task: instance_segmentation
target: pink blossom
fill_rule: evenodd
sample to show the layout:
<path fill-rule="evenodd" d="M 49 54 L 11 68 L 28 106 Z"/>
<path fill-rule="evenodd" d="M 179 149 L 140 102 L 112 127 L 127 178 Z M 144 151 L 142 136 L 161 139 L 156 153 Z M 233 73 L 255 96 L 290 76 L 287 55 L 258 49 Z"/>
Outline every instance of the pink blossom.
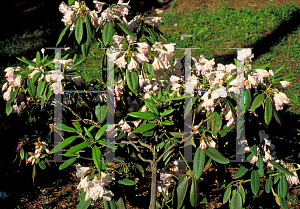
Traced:
<path fill-rule="evenodd" d="M 257 162 L 258 161 L 258 157 L 257 156 L 253 156 L 250 162 L 251 163 L 253 164 Z"/>
<path fill-rule="evenodd" d="M 281 84 L 284 88 L 290 86 L 290 83 L 292 82 L 284 81 L 280 81 Z"/>

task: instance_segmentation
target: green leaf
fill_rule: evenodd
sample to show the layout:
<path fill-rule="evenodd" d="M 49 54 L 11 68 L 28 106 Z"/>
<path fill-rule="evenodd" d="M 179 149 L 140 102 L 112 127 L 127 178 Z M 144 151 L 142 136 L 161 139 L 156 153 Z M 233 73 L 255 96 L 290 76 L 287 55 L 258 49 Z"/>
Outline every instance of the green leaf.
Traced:
<path fill-rule="evenodd" d="M 285 198 L 287 194 L 288 187 L 287 186 L 287 181 L 285 177 L 283 176 L 281 176 L 277 187 L 278 196 L 282 198 Z"/>
<path fill-rule="evenodd" d="M 192 206 L 195 207 L 197 206 L 198 198 L 198 185 L 195 178 L 193 178 L 192 181 L 190 192 L 190 201 Z"/>
<path fill-rule="evenodd" d="M 11 111 L 12 113 L 11 101 L 7 101 L 6 106 L 6 114 L 9 115 L 10 115 Z"/>
<path fill-rule="evenodd" d="M 177 208 L 179 209 L 182 205 L 185 198 L 186 192 L 187 192 L 188 184 L 188 179 L 186 178 L 184 178 L 179 184 L 177 188 L 177 192 L 178 204 Z"/>
<path fill-rule="evenodd" d="M 184 137 L 184 132 L 169 132 L 169 134 L 170 134 L 175 138 L 180 138 Z"/>
<path fill-rule="evenodd" d="M 126 81 L 129 89 L 135 94 L 136 94 L 136 90 L 138 85 L 138 77 L 136 72 L 135 71 L 129 72 L 128 68 L 127 70 L 126 68 Z"/>
<path fill-rule="evenodd" d="M 221 118 L 220 120 L 220 116 L 217 112 L 213 112 L 211 116 L 211 125 L 214 125 L 210 128 L 212 128 L 212 132 L 214 136 L 217 136 L 218 130 L 220 130 L 222 123 Z"/>
<path fill-rule="evenodd" d="M 51 153 L 55 153 L 61 150 L 65 147 L 71 143 L 77 138 L 79 137 L 77 136 L 72 136 L 70 137 L 69 137 L 64 140 L 55 146 L 50 152 Z"/>
<path fill-rule="evenodd" d="M 66 168 L 72 164 L 72 162 L 73 164 L 76 159 L 76 157 L 72 157 L 74 158 L 71 158 L 63 163 L 63 164 L 60 165 L 59 170 L 62 170 Z"/>
<path fill-rule="evenodd" d="M 284 66 L 283 64 L 281 67 L 274 72 L 274 77 Z M 260 69 L 261 69 L 261 68 L 260 67 Z"/>
<path fill-rule="evenodd" d="M 22 148 L 20 152 L 20 155 L 22 161 L 24 158 L 24 149 Z"/>
<path fill-rule="evenodd" d="M 242 209 L 242 200 L 241 196 L 239 192 L 235 192 L 232 197 L 231 201 L 230 202 L 230 209 Z"/>
<path fill-rule="evenodd" d="M 292 174 L 277 163 L 274 161 L 270 161 L 271 164 L 277 169 L 283 173 L 287 175 L 292 175 Z"/>
<path fill-rule="evenodd" d="M 75 31 L 75 37 L 78 44 L 80 44 L 81 41 L 83 36 L 83 21 L 81 16 L 79 16 L 77 21 Z"/>
<path fill-rule="evenodd" d="M 205 151 L 200 149 L 200 147 L 198 147 L 194 156 L 193 166 L 194 176 L 195 174 L 195 178 L 197 181 L 200 177 L 203 171 L 205 163 Z"/>
<path fill-rule="evenodd" d="M 87 13 L 86 16 L 86 24 L 85 22 L 87 30 L 87 35 L 94 39 L 95 33 L 94 29 L 92 28 L 91 23 L 90 17 Z"/>
<path fill-rule="evenodd" d="M 100 149 L 96 146 L 95 145 L 92 149 L 92 157 L 95 165 L 99 172 L 101 172 L 100 166 L 101 158 L 101 153 Z"/>
<path fill-rule="evenodd" d="M 94 141 L 95 139 L 94 138 L 88 129 L 87 130 L 85 126 L 84 128 L 85 132 L 88 137 L 92 140 Z"/>
<path fill-rule="evenodd" d="M 54 126 L 56 129 L 65 131 L 70 132 L 77 132 L 76 129 L 70 127 L 65 125 L 66 124 L 56 124 L 58 125 L 54 125 Z"/>
<path fill-rule="evenodd" d="M 142 125 L 138 127 L 138 128 L 131 132 L 134 133 L 139 133 L 147 131 L 152 129 L 158 125 L 156 124 L 152 123 L 149 123 Z"/>
<path fill-rule="evenodd" d="M 68 5 L 71 6 L 75 1 L 76 0 L 68 0 Z"/>
<path fill-rule="evenodd" d="M 27 70 L 17 73 L 19 72 L 15 72 L 15 75 L 22 75 L 29 74 L 35 70 L 37 69 L 33 69 L 31 70 Z"/>
<path fill-rule="evenodd" d="M 259 176 L 263 177 L 264 175 L 264 163 L 262 158 L 261 155 L 259 155 L 258 160 L 256 163 L 256 166 L 259 168 L 258 171 Z"/>
<path fill-rule="evenodd" d="M 116 204 L 118 209 L 126 209 L 125 206 L 124 202 L 122 197 L 120 197 Z"/>
<path fill-rule="evenodd" d="M 70 25 L 67 25 L 64 29 L 60 34 L 60 35 L 56 44 L 56 46 L 60 43 L 62 39 L 65 34 L 65 33 L 69 28 L 72 24 L 68 24 Z"/>
<path fill-rule="evenodd" d="M 118 183 L 121 184 L 131 186 L 131 185 L 135 185 L 136 184 L 135 181 L 128 179 L 121 179 L 123 180 L 119 180 Z"/>
<path fill-rule="evenodd" d="M 257 156 L 257 147 L 255 143 L 254 146 L 253 144 L 250 148 L 250 151 L 255 155 L 253 156 Z"/>
<path fill-rule="evenodd" d="M 18 57 L 16 58 L 23 62 L 31 66 L 36 67 L 36 63 L 35 63 L 32 61 L 26 60 L 26 58 L 22 57 L 22 59 Z"/>
<path fill-rule="evenodd" d="M 82 132 L 82 130 L 79 122 L 77 121 L 72 123 L 76 129 L 80 132 Z"/>
<path fill-rule="evenodd" d="M 245 92 L 244 90 L 245 96 L 245 104 L 244 113 L 246 113 L 246 110 L 247 112 L 251 104 L 251 94 L 250 90 L 246 90 Z"/>
<path fill-rule="evenodd" d="M 226 158 L 217 150 L 215 148 L 209 147 L 209 148 L 205 150 L 205 153 L 214 160 L 219 163 L 223 164 L 227 164 L 229 163 L 229 159 Z"/>
<path fill-rule="evenodd" d="M 267 193 L 269 193 L 273 185 L 272 176 L 270 176 L 266 182 L 265 187 L 266 194 Z"/>
<path fill-rule="evenodd" d="M 278 175 L 275 176 L 274 180 L 274 184 L 276 184 L 280 178 L 279 172 Z"/>
<path fill-rule="evenodd" d="M 238 186 L 238 190 L 242 198 L 242 202 L 244 205 L 245 201 L 245 194 L 246 196 L 244 188 L 241 184 Z"/>
<path fill-rule="evenodd" d="M 167 110 L 165 108 L 163 113 L 159 113 L 161 117 L 163 117 L 170 114 L 175 110 L 173 109 Z"/>
<path fill-rule="evenodd" d="M 229 200 L 231 193 L 231 187 L 227 188 L 224 194 L 223 199 L 223 204 L 227 204 L 225 203 Z"/>
<path fill-rule="evenodd" d="M 113 26 L 112 22 L 106 22 L 104 26 L 103 32 L 102 35 L 102 39 L 105 47 L 106 46 L 107 46 L 112 37 L 113 33 Z"/>
<path fill-rule="evenodd" d="M 102 123 L 104 121 L 107 114 L 107 109 L 106 105 L 102 105 L 98 104 L 95 108 L 95 114 L 99 122 Z"/>
<path fill-rule="evenodd" d="M 95 137 L 96 140 L 99 140 L 100 138 L 105 132 L 107 128 L 107 124 L 105 125 L 104 126 L 100 128 Z"/>
<path fill-rule="evenodd" d="M 91 144 L 90 142 L 86 141 L 83 142 L 70 148 L 66 153 L 67 154 L 72 154 L 77 152 L 82 149 L 83 149 Z"/>
<path fill-rule="evenodd" d="M 260 182 L 258 172 L 256 170 L 252 170 L 251 177 L 251 189 L 254 195 L 256 196 L 259 190 Z"/>
<path fill-rule="evenodd" d="M 40 53 L 41 52 L 37 51 L 36 56 L 36 64 L 39 65 L 41 61 L 41 58 Z"/>
<path fill-rule="evenodd" d="M 132 117 L 140 118 L 142 119 L 153 120 L 158 118 L 157 115 L 154 114 L 150 112 L 133 112 L 126 114 Z"/>
<path fill-rule="evenodd" d="M 265 95 L 264 94 L 260 94 L 258 95 L 257 95 L 253 102 L 250 110 L 253 111 L 260 106 L 264 99 Z"/>
<path fill-rule="evenodd" d="M 32 79 L 32 83 L 35 84 L 36 80 L 37 81 L 41 74 L 41 72 L 36 73 L 34 74 Z"/>
<path fill-rule="evenodd" d="M 166 125 L 174 125 L 174 123 L 168 120 L 164 120 L 166 121 L 162 121 L 161 124 Z"/>
<path fill-rule="evenodd" d="M 279 197 L 280 205 L 283 209 L 288 209 L 288 207 L 287 202 L 285 197 Z"/>
<path fill-rule="evenodd" d="M 148 72 L 148 77 L 151 82 L 154 74 L 154 69 L 152 64 L 148 63 L 147 64 L 148 68 L 147 66 Z"/>
<path fill-rule="evenodd" d="M 272 102 L 269 97 L 266 98 L 265 109 L 264 116 L 265 122 L 268 126 L 272 118 L 272 110 L 273 110 L 272 106 Z"/>
<path fill-rule="evenodd" d="M 85 58 L 86 56 L 87 58 L 86 47 L 86 43 L 83 43 L 81 46 L 81 50 Z"/>
<path fill-rule="evenodd" d="M 39 166 L 41 169 L 45 169 L 46 168 L 45 161 L 43 160 L 39 162 Z"/>
<path fill-rule="evenodd" d="M 137 164 L 135 163 L 134 165 L 139 171 L 144 178 L 145 176 L 143 167 L 139 164 Z"/>
<path fill-rule="evenodd" d="M 37 92 L 37 97 L 39 98 L 42 94 L 44 90 L 45 84 L 45 82 L 41 80 L 42 81 L 38 81 Z"/>
<path fill-rule="evenodd" d="M 86 201 L 85 202 L 85 197 L 83 197 L 77 206 L 77 209 L 87 209 L 91 203 L 92 199 L 90 198 Z"/>
<path fill-rule="evenodd" d="M 117 23 L 126 34 L 135 39 L 137 39 L 136 35 L 131 32 L 125 25 L 121 23 Z"/>
<path fill-rule="evenodd" d="M 33 83 L 31 78 L 28 77 L 27 79 L 28 91 L 31 97 L 35 97 L 36 93 L 36 89 Z"/>
<path fill-rule="evenodd" d="M 281 122 L 278 114 L 276 110 L 276 109 L 273 108 L 273 114 L 277 122 L 281 125 Z"/>

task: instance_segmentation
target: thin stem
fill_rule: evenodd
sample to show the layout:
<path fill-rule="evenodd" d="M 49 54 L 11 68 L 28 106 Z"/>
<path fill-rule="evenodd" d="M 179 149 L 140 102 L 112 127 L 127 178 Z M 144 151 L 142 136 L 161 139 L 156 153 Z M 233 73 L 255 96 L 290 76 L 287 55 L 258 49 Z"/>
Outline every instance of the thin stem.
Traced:
<path fill-rule="evenodd" d="M 179 153 L 185 162 L 189 169 L 190 170 L 191 170 L 190 166 L 189 166 L 181 152 L 179 150 Z"/>

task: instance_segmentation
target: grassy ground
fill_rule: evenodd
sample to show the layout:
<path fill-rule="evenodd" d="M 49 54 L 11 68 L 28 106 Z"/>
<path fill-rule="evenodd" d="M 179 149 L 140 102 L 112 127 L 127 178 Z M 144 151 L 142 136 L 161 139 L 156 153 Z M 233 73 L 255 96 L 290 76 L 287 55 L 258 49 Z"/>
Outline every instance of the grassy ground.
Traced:
<path fill-rule="evenodd" d="M 174 1 L 163 15 L 163 21 L 160 27 L 171 43 L 176 43 L 176 48 L 200 48 L 192 51 L 192 55 L 198 59 L 202 53 L 207 59 L 215 58 L 216 63 L 230 64 L 236 56 L 236 51 L 227 48 L 245 48 L 252 47 L 254 52 L 253 69 L 270 62 L 270 68 L 274 71 L 283 65 L 285 66 L 279 74 L 283 75 L 293 73 L 295 78 L 290 87 L 285 89 L 278 85 L 278 89 L 286 93 L 289 98 L 296 94 L 300 97 L 300 62 L 300 8 L 287 3 L 279 7 L 271 3 L 259 8 L 234 6 L 223 3 L 213 7 L 187 7 L 178 8 L 182 5 L 189 4 L 188 1 Z M 37 51 L 46 46 L 54 46 L 59 33 L 58 29 L 51 29 L 41 28 L 33 32 L 24 33 L 7 40 L 0 41 L 1 71 L 1 86 L 4 82 L 2 71 L 8 66 L 16 66 L 21 65 L 14 57 L 19 56 L 25 56 L 32 59 Z M 45 204 L 47 208 L 61 208 L 60 202 L 75 202 L 78 192 L 71 186 L 75 184 L 67 181 L 61 190 L 62 185 L 57 186 L 56 191 L 52 184 L 46 193 L 37 193 L 41 190 L 33 187 L 34 192 L 24 195 L 21 199 L 30 200 L 21 202 L 17 208 L 32 208 L 34 204 L 38 207 Z M 290 104 L 282 118 L 282 124 L 286 123 L 282 130 L 275 130 L 272 136 L 280 139 L 275 147 L 286 144 L 299 148 L 299 120 L 300 109 L 298 104 Z M 96 41 L 92 46 L 89 56 L 77 69 L 83 70 L 83 78 L 88 81 L 101 78 L 101 70 L 99 60 L 105 52 L 97 50 L 99 46 Z M 2 109 L 1 114 L 1 132 L 7 132 L 12 130 L 14 120 L 8 120 L 3 113 L 5 105 L 3 99 L 0 103 Z M 288 201 L 291 208 L 297 208 L 299 204 L 299 187 L 295 186 L 289 190 Z M 217 200 L 217 195 L 210 197 L 210 202 L 204 208 L 210 208 L 218 206 L 222 199 Z M 293 160 L 298 159 L 298 152 L 296 148 L 291 151 Z M 194 35 L 193 37 L 180 40 L 182 34 Z M 177 56 L 183 57 L 182 50 L 177 50 Z M 266 196 L 262 196 L 258 201 L 262 204 Z M 30 170 L 22 169 L 29 173 L 28 177 L 31 182 Z M 6 173 L 0 176 L 7 179 Z M 50 204 L 53 199 L 60 200 Z M 269 204 L 276 205 L 275 201 Z M 0 191 L 6 191 L 1 187 Z M 13 176 L 18 178 L 17 173 Z M 248 203 L 250 208 L 252 204 Z M 62 191 L 66 191 L 67 195 Z"/>

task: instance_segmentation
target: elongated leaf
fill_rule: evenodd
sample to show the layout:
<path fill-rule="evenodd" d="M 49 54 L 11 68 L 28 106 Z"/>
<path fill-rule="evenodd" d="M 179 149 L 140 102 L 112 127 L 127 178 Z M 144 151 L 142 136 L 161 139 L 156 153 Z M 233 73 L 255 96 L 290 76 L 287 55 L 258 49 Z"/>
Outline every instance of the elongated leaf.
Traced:
<path fill-rule="evenodd" d="M 27 79 L 28 91 L 30 95 L 30 96 L 35 97 L 36 93 L 36 89 L 33 83 L 31 78 L 28 77 Z"/>
<path fill-rule="evenodd" d="M 165 108 L 163 113 L 160 113 L 160 116 L 163 117 L 170 114 L 175 110 L 173 109 L 167 110 Z"/>
<path fill-rule="evenodd" d="M 116 204 L 118 209 L 126 209 L 124 202 L 122 197 L 120 197 Z"/>
<path fill-rule="evenodd" d="M 138 77 L 136 72 L 135 71 L 129 72 L 128 68 L 127 70 L 126 68 L 126 79 L 128 87 L 133 93 L 136 93 L 136 91 L 138 84 Z"/>
<path fill-rule="evenodd" d="M 19 72 L 15 72 L 15 75 L 22 75 L 29 74 L 35 70 L 37 69 L 30 69 L 32 70 L 27 70 L 17 73 Z"/>
<path fill-rule="evenodd" d="M 66 153 L 67 154 L 72 154 L 77 152 L 82 149 L 83 149 L 91 144 L 89 143 L 91 142 L 85 141 L 77 145 L 70 148 Z"/>
<path fill-rule="evenodd" d="M 276 109 L 273 108 L 273 114 L 277 122 L 281 125 L 281 122 L 278 114 L 276 110 Z"/>
<path fill-rule="evenodd" d="M 41 61 L 40 51 L 39 53 L 39 50 L 36 54 L 36 64 L 39 65 Z"/>
<path fill-rule="evenodd" d="M 252 170 L 251 177 L 251 189 L 254 195 L 256 196 L 259 190 L 260 182 L 258 172 L 256 170 Z"/>
<path fill-rule="evenodd" d="M 78 44 L 80 44 L 83 36 L 83 22 L 82 17 L 78 17 L 77 23 L 76 24 L 75 33 L 75 37 Z"/>
<path fill-rule="evenodd" d="M 58 125 L 54 125 L 54 126 L 56 129 L 65 131 L 70 132 L 77 132 L 76 129 L 70 127 L 65 125 L 66 124 L 56 124 Z"/>
<path fill-rule="evenodd" d="M 168 120 L 164 120 L 166 121 L 162 121 L 161 124 L 166 125 L 174 125 L 174 123 Z"/>
<path fill-rule="evenodd" d="M 95 108 L 95 114 L 99 122 L 102 123 L 104 121 L 107 114 L 107 109 L 106 105 L 102 105 L 98 104 Z"/>
<path fill-rule="evenodd" d="M 147 131 L 152 129 L 158 125 L 153 123 L 152 123 L 148 123 L 144 125 L 141 125 L 136 129 L 133 131 L 131 132 L 134 133 L 139 133 Z"/>
<path fill-rule="evenodd" d="M 152 120 L 153 120 L 158 118 L 158 116 L 150 112 L 130 112 L 132 113 L 128 113 L 128 115 L 134 117 L 143 119 Z"/>
<path fill-rule="evenodd" d="M 260 94 L 256 96 L 253 102 L 250 110 L 253 111 L 260 106 L 263 101 L 265 97 L 265 95 L 264 94 Z"/>
<path fill-rule="evenodd" d="M 77 121 L 72 123 L 76 129 L 80 132 L 82 132 L 82 130 L 79 122 Z"/>
<path fill-rule="evenodd" d="M 217 150 L 215 148 L 209 147 L 209 148 L 205 150 L 205 153 L 210 157 L 217 162 L 221 163 L 222 164 L 227 164 L 229 163 L 229 159 L 226 158 Z"/>
<path fill-rule="evenodd" d="M 41 80 L 42 81 L 38 81 L 37 92 L 37 97 L 39 98 L 42 94 L 44 90 L 45 84 L 45 82 Z"/>
<path fill-rule="evenodd" d="M 87 209 L 91 203 L 92 199 L 90 198 L 86 201 L 85 202 L 85 197 L 83 197 L 77 206 L 77 209 Z"/>
<path fill-rule="evenodd" d="M 50 152 L 51 153 L 55 153 L 61 150 L 65 147 L 71 143 L 77 138 L 79 137 L 77 136 L 72 136 L 70 137 L 69 137 L 64 140 L 55 146 Z"/>
<path fill-rule="evenodd" d="M 180 138 L 184 137 L 184 132 L 168 132 L 175 138 Z"/>
<path fill-rule="evenodd" d="M 218 130 L 220 130 L 222 123 L 221 124 L 222 120 L 221 122 L 220 116 L 217 112 L 213 112 L 211 118 L 211 123 L 212 127 L 211 125 L 212 132 L 214 136 L 217 136 Z"/>
<path fill-rule="evenodd" d="M 125 25 L 121 23 L 117 23 L 126 34 L 135 39 L 137 39 L 136 35 L 131 32 Z"/>
<path fill-rule="evenodd" d="M 66 168 L 72 164 L 72 162 L 73 164 L 76 159 L 76 157 L 72 157 L 74 158 L 71 158 L 63 163 L 63 164 L 60 165 L 59 170 L 62 170 Z"/>
<path fill-rule="evenodd" d="M 277 188 L 278 196 L 282 198 L 285 198 L 287 194 L 288 187 L 287 186 L 287 181 L 285 177 L 283 176 L 281 176 L 281 177 L 278 184 Z"/>
<path fill-rule="evenodd" d="M 270 161 L 271 164 L 277 169 L 283 173 L 287 175 L 292 175 L 292 174 L 277 163 L 274 161 Z"/>
<path fill-rule="evenodd" d="M 179 184 L 177 188 L 177 193 L 178 203 L 177 207 L 178 209 L 181 208 L 182 205 L 185 198 L 186 192 L 187 192 L 188 184 L 188 179 L 186 178 L 184 178 Z"/>
<path fill-rule="evenodd" d="M 72 24 L 70 24 L 66 26 L 60 34 L 60 35 L 56 44 L 56 46 L 60 43 L 62 39 L 65 34 L 65 33 L 69 28 Z"/>
<path fill-rule="evenodd" d="M 45 169 L 46 168 L 45 161 L 43 160 L 39 162 L 39 166 L 41 169 Z"/>
<path fill-rule="evenodd" d="M 9 115 L 10 115 L 11 111 L 12 113 L 11 101 L 7 101 L 6 106 L 6 114 Z"/>
<path fill-rule="evenodd" d="M 200 149 L 200 147 L 198 147 L 195 154 L 193 164 L 193 169 L 196 181 L 197 180 L 200 178 L 200 177 L 203 171 L 205 163 L 205 151 Z"/>
<path fill-rule="evenodd" d="M 280 205 L 283 209 L 288 209 L 288 207 L 287 202 L 285 197 L 279 197 Z"/>
<path fill-rule="evenodd" d="M 262 155 L 259 155 L 258 160 L 256 163 L 256 166 L 259 168 L 258 171 L 259 176 L 263 177 L 264 175 L 264 165 L 263 160 L 261 156 Z"/>
<path fill-rule="evenodd" d="M 241 196 L 239 192 L 235 192 L 232 197 L 231 201 L 230 202 L 230 209 L 242 209 L 242 200 Z"/>
<path fill-rule="evenodd" d="M 274 180 L 274 184 L 276 184 L 279 180 L 280 178 L 280 174 L 279 174 L 275 176 Z"/>
<path fill-rule="evenodd" d="M 102 127 L 101 126 L 101 130 L 100 128 L 95 137 L 96 141 L 97 140 L 101 139 L 100 138 L 105 132 L 107 128 L 107 124 L 105 125 Z"/>
<path fill-rule="evenodd" d="M 274 77 L 284 66 L 283 64 L 281 67 L 274 72 Z M 262 69 L 261 67 L 260 69 Z"/>
<path fill-rule="evenodd" d="M 87 34 L 89 37 L 90 35 L 92 39 L 94 39 L 95 33 L 94 29 L 91 25 L 91 22 L 90 17 L 87 13 L 86 16 L 86 24 L 85 22 L 87 30 Z"/>
<path fill-rule="evenodd" d="M 36 63 L 35 63 L 32 61 L 30 61 L 23 57 L 21 58 L 18 57 L 16 58 L 23 62 L 31 66 L 36 67 Z"/>
<path fill-rule="evenodd" d="M 135 182 L 135 181 L 128 179 L 121 179 L 123 180 L 119 180 L 118 183 L 121 184 L 129 186 L 137 184 Z"/>
<path fill-rule="evenodd" d="M 101 172 L 100 166 L 101 158 L 101 153 L 100 149 L 96 146 L 94 146 L 92 150 L 92 157 L 95 165 L 99 172 Z"/>
<path fill-rule="evenodd" d="M 85 132 L 88 137 L 92 140 L 94 141 L 95 139 L 94 138 L 88 129 L 87 130 L 85 126 L 84 128 Z"/>
<path fill-rule="evenodd" d="M 272 106 L 272 102 L 268 96 L 266 99 L 265 109 L 264 116 L 265 122 L 268 126 L 272 118 L 272 114 L 273 110 Z"/>
<path fill-rule="evenodd" d="M 270 176 L 266 182 L 265 187 L 266 194 L 267 193 L 269 193 L 273 185 L 272 177 Z"/>
<path fill-rule="evenodd" d="M 224 194 L 223 199 L 223 204 L 227 204 L 225 203 L 229 200 L 231 193 L 231 187 L 227 188 Z"/>
<path fill-rule="evenodd" d="M 246 196 L 244 188 L 241 184 L 238 186 L 238 190 L 242 198 L 242 202 L 244 205 L 245 201 L 245 194 Z"/>
<path fill-rule="evenodd" d="M 70 6 L 77 0 L 68 0 L 68 5 Z"/>
<path fill-rule="evenodd" d="M 41 74 L 41 72 L 36 73 L 34 74 L 32 79 L 32 83 L 35 84 L 36 80 L 37 81 Z"/>
<path fill-rule="evenodd" d="M 250 148 L 250 151 L 255 155 L 253 156 L 257 156 L 257 147 L 255 143 L 254 146 L 253 144 Z"/>
<path fill-rule="evenodd" d="M 148 69 L 148 77 L 151 82 L 154 74 L 154 69 L 152 64 L 147 63 Z"/>
<path fill-rule="evenodd" d="M 190 201 L 192 206 L 195 207 L 197 206 L 198 200 L 198 186 L 195 178 L 193 178 L 192 181 L 190 192 Z"/>
<path fill-rule="evenodd" d="M 102 38 L 104 45 L 104 46 L 108 46 L 107 45 L 111 39 L 113 34 L 113 26 L 112 22 L 106 22 L 104 26 L 103 32 L 102 34 Z"/>
<path fill-rule="evenodd" d="M 245 103 L 244 114 L 247 110 L 248 111 L 249 108 L 251 104 L 251 94 L 250 90 L 246 90 L 245 92 L 244 90 L 245 96 Z"/>

